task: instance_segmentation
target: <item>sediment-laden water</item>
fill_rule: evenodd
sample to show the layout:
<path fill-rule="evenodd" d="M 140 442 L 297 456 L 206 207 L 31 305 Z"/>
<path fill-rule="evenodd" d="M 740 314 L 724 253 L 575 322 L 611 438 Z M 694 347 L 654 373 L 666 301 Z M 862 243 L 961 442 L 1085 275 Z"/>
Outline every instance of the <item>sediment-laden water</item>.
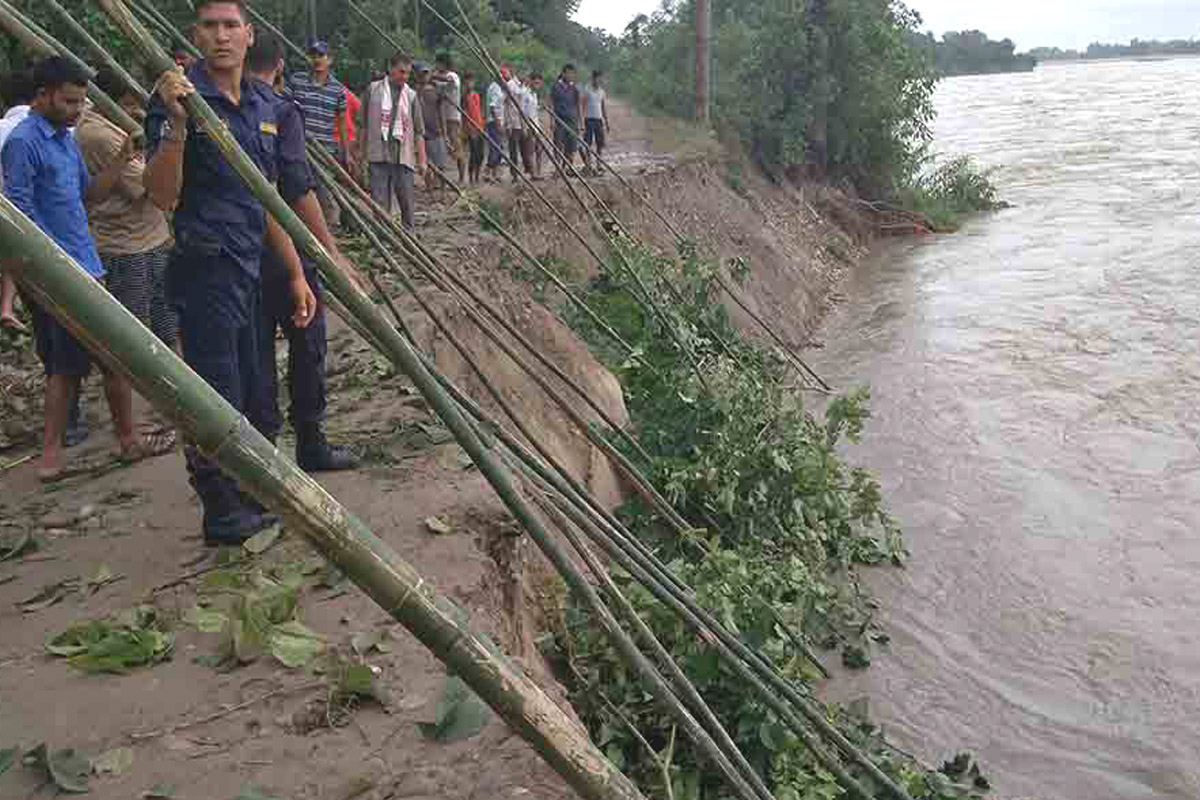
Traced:
<path fill-rule="evenodd" d="M 893 642 L 868 671 L 837 688 L 840 695 L 869 689 L 873 713 L 905 744 L 931 760 L 962 746 L 978 753 L 1002 797 L 1034 796 L 1057 800 L 1200 798 L 1200 59 L 1045 66 L 1030 74 L 959 78 L 940 85 L 936 137 L 940 152 L 969 154 L 997 170 L 995 178 L 1014 208 L 975 220 L 957 234 L 890 244 L 848 281 L 846 301 L 823 328 L 826 349 L 814 358 L 830 381 L 843 386 L 870 383 L 874 416 L 866 442 L 851 455 L 881 476 L 914 555 L 907 569 L 872 576 Z"/>

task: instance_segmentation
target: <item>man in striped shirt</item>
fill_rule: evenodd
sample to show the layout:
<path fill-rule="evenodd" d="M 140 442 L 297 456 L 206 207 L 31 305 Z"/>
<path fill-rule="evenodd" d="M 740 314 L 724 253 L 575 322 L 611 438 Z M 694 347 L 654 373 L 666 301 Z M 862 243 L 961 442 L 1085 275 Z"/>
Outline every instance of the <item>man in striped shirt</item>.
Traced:
<path fill-rule="evenodd" d="M 327 42 L 315 41 L 309 46 L 310 72 L 293 74 L 291 82 L 292 92 L 303 113 L 307 139 L 324 147 L 354 173 L 353 165 L 349 161 L 350 153 L 348 132 L 346 128 L 346 89 L 330 72 L 331 59 Z M 338 227 L 340 220 L 340 209 L 321 185 L 316 192 L 330 228 Z"/>

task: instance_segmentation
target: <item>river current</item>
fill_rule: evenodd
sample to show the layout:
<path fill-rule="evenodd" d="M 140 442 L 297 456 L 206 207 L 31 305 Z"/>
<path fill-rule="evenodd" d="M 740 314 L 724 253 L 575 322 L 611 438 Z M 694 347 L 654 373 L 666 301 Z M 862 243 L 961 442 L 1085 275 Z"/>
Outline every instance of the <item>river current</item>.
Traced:
<path fill-rule="evenodd" d="M 913 555 L 905 570 L 876 570 L 869 578 L 892 642 L 868 670 L 840 682 L 838 696 L 870 693 L 872 713 L 902 745 L 933 763 L 960 749 L 974 750 L 1001 797 L 1025 796 L 1059 800 L 1200 799 L 1200 59 L 1041 66 L 1034 73 L 949 79 L 937 89 L 936 149 L 945 154 L 968 154 L 990 168 L 1010 209 L 977 218 L 953 235 L 896 241 L 855 271 L 844 287 L 846 299 L 822 327 L 823 350 L 812 355 L 824 377 L 842 387 L 870 384 L 873 416 L 865 442 L 849 455 L 878 474 Z"/>

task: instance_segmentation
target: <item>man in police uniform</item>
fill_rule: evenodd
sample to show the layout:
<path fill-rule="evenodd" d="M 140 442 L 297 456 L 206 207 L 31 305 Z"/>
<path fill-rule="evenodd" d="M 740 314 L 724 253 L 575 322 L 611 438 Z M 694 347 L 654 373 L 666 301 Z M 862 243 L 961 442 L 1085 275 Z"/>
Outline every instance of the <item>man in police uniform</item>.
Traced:
<path fill-rule="evenodd" d="M 156 206 L 174 213 L 176 244 L 168 271 L 168 293 L 180 314 L 180 335 L 185 361 L 240 412 L 250 410 L 261 384 L 258 352 L 260 265 L 264 243 L 277 253 L 288 274 L 287 289 L 294 307 L 293 324 L 306 327 L 315 313 L 315 302 L 293 242 L 232 169 L 212 139 L 190 122 L 182 100 L 195 92 L 206 100 L 260 171 L 273 183 L 276 177 L 278 127 L 274 94 L 243 75 L 243 61 L 254 36 L 241 0 L 197 0 L 194 39 L 203 57 L 186 72 L 174 71 L 162 75 L 146 119 L 147 163 L 143 183 Z M 187 468 L 204 508 L 203 532 L 207 545 L 241 542 L 275 521 L 211 461 L 189 447 Z"/>
<path fill-rule="evenodd" d="M 323 290 L 314 264 L 302 257 L 306 278 L 319 304 L 310 325 L 301 329 L 292 324 L 292 303 L 286 288 L 289 275 L 273 252 L 267 251 L 262 262 L 262 321 L 260 333 L 260 357 L 262 365 L 262 389 L 250 419 L 265 436 L 274 441 L 283 424 L 278 404 L 278 382 L 275 352 L 275 333 L 281 328 L 288 342 L 288 381 L 290 400 L 289 417 L 296 435 L 296 464 L 310 472 L 353 469 L 358 463 L 346 447 L 329 445 L 322 430 L 326 408 L 326 374 L 327 336 Z M 320 202 L 315 194 L 316 180 L 307 160 L 304 125 L 299 106 L 289 94 L 275 90 L 284 66 L 283 47 L 276 39 L 260 35 L 247 52 L 246 69 L 248 76 L 277 94 L 277 153 L 279 193 L 352 279 L 359 280 L 355 271 L 345 262 L 328 228 Z"/>

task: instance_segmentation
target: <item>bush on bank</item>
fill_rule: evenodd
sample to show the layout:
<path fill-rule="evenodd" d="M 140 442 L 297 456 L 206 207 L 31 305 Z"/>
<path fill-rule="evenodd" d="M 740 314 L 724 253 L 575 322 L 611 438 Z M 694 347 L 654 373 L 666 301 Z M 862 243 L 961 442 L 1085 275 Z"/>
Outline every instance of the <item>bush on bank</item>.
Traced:
<path fill-rule="evenodd" d="M 930 53 L 912 44 L 919 36 L 920 16 L 899 0 L 713 0 L 712 122 L 723 135 L 745 145 L 764 170 L 778 179 L 797 174 L 848 181 L 864 196 L 899 204 L 921 200 L 923 204 L 960 213 L 987 207 L 970 207 L 971 195 L 941 196 L 942 184 L 921 179 L 935 113 L 932 100 L 937 76 Z M 666 3 L 655 14 L 638 16 L 608 51 L 615 89 L 646 110 L 682 117 L 692 117 L 695 55 L 695 0 Z M 958 173 L 971 172 L 973 182 L 986 183 L 986 176 L 960 163 Z"/>
<path fill-rule="evenodd" d="M 625 282 L 605 276 L 589 285 L 588 303 L 641 354 L 641 364 L 614 350 L 585 317 L 567 312 L 569 320 L 622 380 L 634 428 L 652 459 L 648 475 L 697 532 L 681 540 L 643 501 L 635 500 L 619 511 L 625 522 L 731 631 L 771 660 L 786 678 L 807 689 L 822 673 L 813 658 L 836 658 L 853 667 L 868 665 L 872 649 L 888 638 L 873 623 L 875 605 L 858 583 L 861 565 L 903 562 L 905 553 L 898 528 L 882 507 L 879 486 L 866 471 L 848 466 L 837 452 L 841 442 L 858 439 L 868 418 L 865 390 L 827 400 L 820 414 L 809 410 L 795 392 L 796 374 L 778 357 L 741 338 L 730 324 L 720 300 L 718 264 L 685 245 L 676 259 L 660 257 L 644 247 L 621 243 L 629 263 L 656 293 L 674 328 L 702 362 L 712 393 L 701 392 L 689 365 L 655 319 L 627 291 Z M 574 705 L 609 758 L 634 777 L 653 796 L 678 800 L 707 800 L 729 796 L 719 776 L 652 699 L 603 632 L 588 623 L 587 611 L 568 602 L 555 633 L 555 652 Z M 779 800 L 834 800 L 843 791 L 737 675 L 722 664 L 715 652 L 633 580 L 617 572 L 613 578 L 700 691 Z M 851 737 L 918 800 L 943 800 L 972 796 L 973 788 L 926 769 L 890 748 L 859 707 L 828 710 Z"/>

